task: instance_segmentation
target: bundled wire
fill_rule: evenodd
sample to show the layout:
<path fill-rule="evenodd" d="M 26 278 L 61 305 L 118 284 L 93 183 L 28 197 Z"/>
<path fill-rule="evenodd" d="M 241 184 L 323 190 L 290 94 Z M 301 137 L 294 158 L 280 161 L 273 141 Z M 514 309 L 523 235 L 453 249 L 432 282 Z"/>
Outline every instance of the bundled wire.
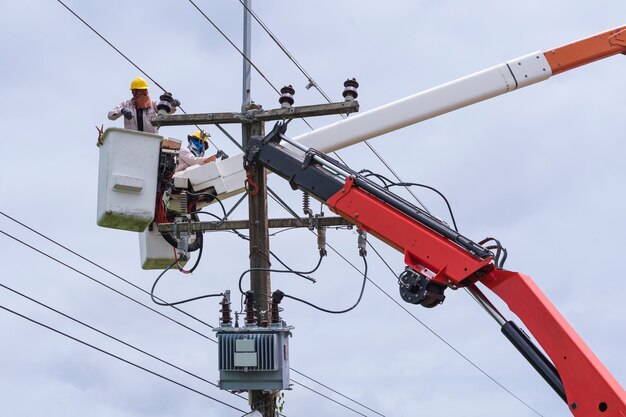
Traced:
<path fill-rule="evenodd" d="M 435 188 L 431 186 L 423 184 L 418 183 L 406 182 L 395 182 L 380 174 L 374 173 L 369 170 L 363 170 L 358 172 L 361 174 L 366 174 L 362 177 L 367 178 L 373 177 L 378 179 L 382 182 L 383 188 L 387 189 L 398 186 L 407 188 L 408 187 L 414 186 L 428 189 L 438 194 L 444 201 L 447 207 L 453 224 L 454 230 L 458 232 L 458 228 L 455 219 L 454 215 L 448 200 L 445 195 Z"/>
<path fill-rule="evenodd" d="M 501 244 L 499 240 L 492 237 L 488 237 L 479 242 L 480 245 L 484 245 L 488 242 L 493 242 L 496 244 L 484 247 L 489 250 L 496 250 L 494 257 L 494 262 L 497 269 L 503 269 L 505 261 L 507 260 L 508 254 L 507 250 Z"/>

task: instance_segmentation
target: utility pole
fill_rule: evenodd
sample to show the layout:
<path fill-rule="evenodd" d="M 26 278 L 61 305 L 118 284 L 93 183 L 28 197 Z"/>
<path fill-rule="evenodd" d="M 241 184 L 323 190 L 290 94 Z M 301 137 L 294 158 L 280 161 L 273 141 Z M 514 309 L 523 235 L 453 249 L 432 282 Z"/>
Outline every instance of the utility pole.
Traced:
<path fill-rule="evenodd" d="M 271 298 L 269 232 L 269 227 L 295 227 L 322 228 L 334 225 L 347 225 L 345 219 L 338 217 L 328 218 L 268 219 L 267 188 L 267 170 L 262 167 L 251 166 L 247 173 L 247 185 L 249 209 L 249 221 L 192 222 L 194 223 L 163 223 L 159 225 L 159 231 L 164 232 L 172 229 L 187 233 L 192 229 L 196 231 L 214 231 L 235 228 L 249 228 L 249 240 L 250 287 L 254 300 L 254 321 L 251 327 L 258 326 L 256 333 L 271 333 L 274 329 L 270 314 Z M 294 90 L 291 86 L 286 86 L 281 89 L 280 108 L 264 110 L 252 101 L 250 84 L 251 78 L 250 43 L 251 39 L 250 14 L 251 0 L 244 0 L 243 38 L 244 42 L 242 105 L 242 113 L 212 113 L 156 116 L 152 121 L 155 126 L 234 123 L 240 123 L 242 127 L 242 145 L 244 150 L 252 136 L 265 136 L 265 122 L 334 114 L 349 114 L 358 111 L 358 106 L 355 80 L 349 80 L 344 83 L 344 94 L 345 101 L 319 105 L 292 107 Z M 221 373 L 228 374 L 230 379 L 220 379 L 221 389 L 240 390 L 243 385 L 248 390 L 251 409 L 264 417 L 276 417 L 276 397 L 280 390 L 287 388 L 289 380 L 287 364 L 285 375 L 286 384 L 277 389 L 275 385 L 267 385 L 252 376 L 255 371 L 244 372 L 219 368 Z M 236 353 L 247 359 L 251 353 L 247 350 L 242 353 L 235 348 Z M 242 328 L 228 328 L 229 335 L 236 334 Z M 288 334 L 290 327 L 275 331 L 282 334 Z M 254 366 L 253 362 L 241 366 Z M 242 343 L 242 349 L 247 349 Z M 281 354 L 287 355 L 287 350 Z"/>
<path fill-rule="evenodd" d="M 267 193 L 267 174 L 264 167 L 251 168 L 248 174 L 248 183 L 253 189 L 248 195 L 249 215 L 249 241 L 250 287 L 254 297 L 254 306 L 258 316 L 258 325 L 264 327 L 268 326 L 269 302 L 271 296 L 269 239 Z M 251 14 L 252 0 L 244 0 L 243 17 L 243 49 L 242 92 L 242 112 L 253 110 L 251 95 Z M 275 393 L 271 391 L 249 390 L 248 395 L 251 408 L 261 413 L 262 417 L 275 417 Z M 264 136 L 264 122 L 256 122 L 248 125 L 242 123 L 242 147 L 246 147 L 251 136 Z"/>

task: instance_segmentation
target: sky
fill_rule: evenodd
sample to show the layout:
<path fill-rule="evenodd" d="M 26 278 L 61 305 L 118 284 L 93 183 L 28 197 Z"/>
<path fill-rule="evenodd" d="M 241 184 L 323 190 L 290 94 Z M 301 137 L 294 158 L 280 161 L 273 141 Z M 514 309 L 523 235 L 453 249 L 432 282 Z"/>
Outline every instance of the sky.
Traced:
<path fill-rule="evenodd" d="M 137 234 L 96 226 L 98 156 L 96 125 L 122 127 L 122 120 L 108 121 L 105 114 L 129 96 L 128 85 L 140 72 L 56 1 L 0 2 L 0 92 L 0 134 L 5 155 L 0 166 L 0 258 L 5 266 L 0 281 L 0 305 L 243 410 L 247 402 L 94 332 L 7 289 L 17 291 L 214 383 L 218 379 L 216 347 L 210 327 L 178 312 L 152 304 L 148 295 L 97 267 L 104 268 L 148 291 L 159 272 L 141 270 Z M 448 197 L 461 232 L 475 241 L 495 235 L 510 252 L 506 268 L 530 275 L 622 385 L 626 384 L 623 262 L 626 200 L 621 192 L 626 175 L 623 116 L 625 109 L 624 56 L 616 56 L 573 70 L 535 85 L 372 139 L 370 143 L 403 180 L 433 185 Z M 446 291 L 446 302 L 432 310 L 402 303 L 395 276 L 371 249 L 368 253 L 369 281 L 359 307 L 344 315 L 328 315 L 286 299 L 282 318 L 295 327 L 290 343 L 291 367 L 385 416 L 568 416 L 569 410 L 499 332 L 498 326 L 462 291 Z M 528 1 L 522 3 L 438 1 L 252 1 L 256 13 L 334 101 L 339 101 L 346 77 L 359 80 L 359 103 L 363 111 L 538 50 L 545 50 L 625 24 L 626 3 L 615 1 Z M 157 377 L 1 309 L 0 398 L 5 416 L 239 416 L 243 413 Z M 172 92 L 189 114 L 241 110 L 242 57 L 187 1 L 83 2 L 69 0 L 65 3 L 162 86 Z M 165 299 L 176 300 L 230 289 L 235 295 L 239 277 L 248 267 L 248 243 L 230 233 L 205 234 L 205 251 L 194 274 L 166 273 L 156 292 Z M 273 274 L 272 287 L 332 309 L 353 305 L 362 279 L 357 271 L 332 251 L 315 274 L 316 284 L 285 274 Z M 252 60 L 274 86 L 294 85 L 296 106 L 325 102 L 267 35 L 253 21 Z M 353 409 L 348 409 L 298 384 L 285 393 L 284 415 L 379 415 L 294 372 L 292 379 Z M 271 237 L 271 250 L 295 270 L 309 270 L 317 263 L 316 239 L 306 230 L 291 230 Z M 239 48 L 242 44 L 242 5 L 234 0 L 196 2 Z M 338 152 L 351 167 L 391 175 L 368 148 L 363 143 Z M 329 230 L 327 242 L 361 270 L 355 230 Z M 257 72 L 252 75 L 252 99 L 267 109 L 278 107 L 277 94 Z M 218 324 L 218 300 L 210 299 L 184 305 L 184 311 L 211 325 Z M 372 238 L 370 242 L 396 274 L 404 270 L 403 255 Z M 269 186 L 299 212 L 301 194 L 273 175 Z M 449 220 L 446 207 L 436 195 L 417 189 L 420 200 L 439 217 Z M 209 127 L 213 142 L 231 156 L 240 153 L 218 129 Z M 183 140 L 195 127 L 163 127 L 160 134 Z M 180 325 L 92 281 L 87 275 L 187 326 Z M 295 136 L 310 130 L 303 122 L 293 121 L 287 135 Z M 308 120 L 315 129 L 339 119 L 331 116 Z M 271 202 L 270 218 L 290 216 Z M 94 263 L 90 263 L 54 244 L 54 240 Z M 232 218 L 247 218 L 245 204 Z M 492 295 L 506 316 L 520 322 Z M 239 140 L 238 125 L 226 129 Z M 41 238 L 14 219 L 52 239 Z M 150 81 L 153 99 L 160 89 Z"/>

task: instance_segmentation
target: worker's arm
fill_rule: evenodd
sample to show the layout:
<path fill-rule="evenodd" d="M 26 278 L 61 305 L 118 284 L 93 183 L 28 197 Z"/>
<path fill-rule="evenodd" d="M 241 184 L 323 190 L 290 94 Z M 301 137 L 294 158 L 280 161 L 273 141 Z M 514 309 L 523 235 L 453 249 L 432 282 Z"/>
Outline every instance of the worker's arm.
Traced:
<path fill-rule="evenodd" d="M 182 171 L 190 166 L 206 164 L 207 163 L 213 162 L 217 159 L 214 155 L 208 156 L 204 156 L 200 157 L 196 156 L 187 148 L 181 148 L 179 155 L 179 163 L 176 171 Z"/>
<path fill-rule="evenodd" d="M 130 109 L 130 100 L 128 100 L 121 103 L 110 111 L 108 112 L 108 116 L 107 116 L 109 120 L 115 120 L 122 116 L 122 110 L 125 109 Z"/>

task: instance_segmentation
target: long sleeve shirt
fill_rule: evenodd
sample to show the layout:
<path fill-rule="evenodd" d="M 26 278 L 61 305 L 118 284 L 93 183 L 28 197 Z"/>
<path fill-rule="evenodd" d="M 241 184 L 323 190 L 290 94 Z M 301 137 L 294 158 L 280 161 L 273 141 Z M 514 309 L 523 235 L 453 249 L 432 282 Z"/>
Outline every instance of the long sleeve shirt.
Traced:
<path fill-rule="evenodd" d="M 179 159 L 178 164 L 176 168 L 176 172 L 182 171 L 190 166 L 201 164 L 205 163 L 206 160 L 214 156 L 206 156 L 198 157 L 193 154 L 188 148 L 181 148 L 179 152 Z"/>
<path fill-rule="evenodd" d="M 133 116 L 130 120 L 124 118 L 124 128 L 127 129 L 141 131 L 149 133 L 158 133 L 158 127 L 152 125 L 151 120 L 157 113 L 157 101 L 153 100 L 150 108 L 146 109 L 137 109 L 132 99 L 123 102 L 108 113 L 108 118 L 111 120 L 115 120 L 122 116 L 122 109 L 126 108 L 126 109 L 130 110 Z M 175 112 L 176 108 L 175 107 L 171 113 Z"/>

